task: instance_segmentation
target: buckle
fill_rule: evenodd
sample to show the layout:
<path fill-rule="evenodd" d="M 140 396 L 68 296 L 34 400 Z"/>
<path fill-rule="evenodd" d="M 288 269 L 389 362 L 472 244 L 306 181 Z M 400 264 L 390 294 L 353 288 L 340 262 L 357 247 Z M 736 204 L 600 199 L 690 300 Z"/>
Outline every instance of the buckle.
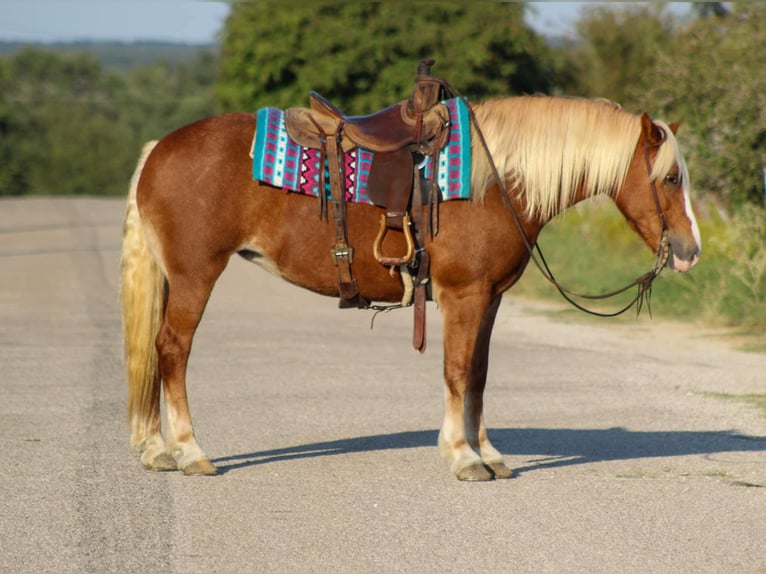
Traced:
<path fill-rule="evenodd" d="M 353 259 L 354 251 L 353 247 L 340 243 L 331 248 L 331 255 L 333 259 L 333 262 L 337 267 L 339 258 L 345 258 L 349 264 L 353 263 Z"/>

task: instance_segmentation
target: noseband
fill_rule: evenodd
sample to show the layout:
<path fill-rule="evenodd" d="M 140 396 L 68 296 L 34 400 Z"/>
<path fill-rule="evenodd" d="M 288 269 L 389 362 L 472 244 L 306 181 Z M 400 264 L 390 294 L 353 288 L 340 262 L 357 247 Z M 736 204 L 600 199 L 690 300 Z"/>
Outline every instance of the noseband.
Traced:
<path fill-rule="evenodd" d="M 661 236 L 656 255 L 655 265 L 651 270 L 621 289 L 599 295 L 588 295 L 571 290 L 560 283 L 553 274 L 537 242 L 533 245 L 525 233 L 521 220 L 512 202 L 504 180 L 500 177 L 483 134 L 478 124 L 473 110 L 465 97 L 461 96 L 464 100 L 469 111 L 471 122 L 479 138 L 504 202 L 512 214 L 515 224 L 533 261 L 545 279 L 555 287 L 566 301 L 583 312 L 600 317 L 614 317 L 622 314 L 636 305 L 636 315 L 639 315 L 645 302 L 651 318 L 651 299 L 652 283 L 666 265 L 670 254 L 667 223 L 660 202 L 655 182 L 652 178 L 652 165 L 649 153 L 649 143 L 644 139 L 643 146 L 648 178 L 657 213 L 661 224 Z M 611 298 L 634 288 L 638 288 L 634 299 L 624 307 L 614 312 L 604 313 L 587 308 L 575 301 L 573 297 L 590 300 L 601 300 Z"/>

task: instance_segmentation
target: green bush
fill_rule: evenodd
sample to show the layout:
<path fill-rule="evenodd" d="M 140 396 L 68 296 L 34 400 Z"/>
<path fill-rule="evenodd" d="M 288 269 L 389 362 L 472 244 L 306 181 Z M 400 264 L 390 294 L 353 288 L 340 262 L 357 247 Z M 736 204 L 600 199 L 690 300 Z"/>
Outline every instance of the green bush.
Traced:
<path fill-rule="evenodd" d="M 748 203 L 727 218 L 718 212 L 709 213 L 700 223 L 703 245 L 701 261 L 690 273 L 682 274 L 665 270 L 654 283 L 651 305 L 654 316 L 665 319 L 679 319 L 719 327 L 734 327 L 759 339 L 758 345 L 766 345 L 766 209 Z M 593 294 L 608 292 L 627 284 L 650 269 L 654 263 L 654 255 L 624 222 L 622 216 L 612 204 L 604 202 L 581 206 L 567 212 L 545 227 L 538 241 L 558 280 L 572 289 Z M 558 293 L 531 264 L 514 292 L 529 297 L 549 299 L 561 299 Z M 584 302 L 597 310 L 608 311 L 620 308 L 636 293 L 632 291 L 606 303 Z"/>
<path fill-rule="evenodd" d="M 318 91 L 349 113 L 366 114 L 405 98 L 411 90 L 418 60 L 425 58 L 435 58 L 433 73 L 445 79 L 471 98 L 526 92 L 551 91 L 554 75 L 551 48 L 524 23 L 524 3 L 412 2 L 345 2 L 337 0 L 318 0 L 311 2 L 284 0 L 278 4 L 274 2 L 236 2 L 222 32 L 221 71 L 216 87 L 217 99 L 226 110 L 254 110 L 259 107 L 306 105 L 310 90 Z"/>
<path fill-rule="evenodd" d="M 27 47 L 8 57 L 0 57 L 0 196 L 45 195 L 124 195 L 142 145 L 147 140 L 161 137 L 170 131 L 214 112 L 212 89 L 217 62 L 214 54 L 200 53 L 193 67 L 158 63 L 121 72 L 105 68 L 91 53 L 58 53 L 50 49 Z"/>
<path fill-rule="evenodd" d="M 730 325 L 740 325 L 747 330 L 766 334 L 766 211 L 761 207 L 746 205 L 738 209 L 726 222 L 718 216 L 716 226 L 710 226 L 710 237 L 707 242 L 711 267 L 706 287 L 710 294 L 704 299 L 708 305 L 706 311 L 709 318 Z"/>
<path fill-rule="evenodd" d="M 763 170 L 766 166 L 766 76 L 761 72 L 766 56 L 766 5 L 759 3 L 731 3 L 732 13 L 719 17 L 703 17 L 682 22 L 665 13 L 661 3 L 625 4 L 591 8 L 577 25 L 580 37 L 567 54 L 574 72 L 569 88 L 579 95 L 610 98 L 636 114 L 645 111 L 665 121 L 681 121 L 680 139 L 700 198 L 733 208 L 747 202 L 761 202 L 763 194 Z"/>

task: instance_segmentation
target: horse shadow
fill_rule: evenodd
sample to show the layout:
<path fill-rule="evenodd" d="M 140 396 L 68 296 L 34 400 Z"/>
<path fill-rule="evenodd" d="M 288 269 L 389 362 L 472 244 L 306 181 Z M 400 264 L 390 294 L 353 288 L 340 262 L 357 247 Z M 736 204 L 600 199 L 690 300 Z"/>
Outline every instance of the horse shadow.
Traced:
<path fill-rule="evenodd" d="M 528 457 L 523 466 L 513 468 L 515 476 L 537 470 L 600 462 L 663 457 L 669 458 L 690 455 L 711 455 L 732 452 L 766 452 L 766 437 L 745 435 L 734 431 L 632 431 L 616 427 L 607 429 L 490 429 L 489 434 L 496 448 L 506 456 Z M 438 436 L 437 430 L 421 430 L 326 441 L 221 457 L 212 460 L 221 473 L 276 462 L 368 452 L 428 447 L 435 447 Z"/>

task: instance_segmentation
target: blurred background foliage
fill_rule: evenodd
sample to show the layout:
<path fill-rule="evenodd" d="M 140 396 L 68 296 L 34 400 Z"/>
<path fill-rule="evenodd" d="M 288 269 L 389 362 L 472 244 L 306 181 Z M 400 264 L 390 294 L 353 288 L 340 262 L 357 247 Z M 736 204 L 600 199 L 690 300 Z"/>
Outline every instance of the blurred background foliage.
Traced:
<path fill-rule="evenodd" d="M 525 6 L 521 3 L 403 2 L 293 2 L 287 1 L 288 9 L 276 9 L 272 2 L 235 3 L 222 38 L 221 74 L 216 93 L 223 106 L 232 109 L 249 109 L 266 105 L 282 107 L 305 104 L 308 92 L 312 89 L 341 104 L 348 113 L 361 114 L 382 108 L 404 98 L 411 92 L 417 61 L 432 57 L 437 63 L 434 73 L 441 75 L 470 97 L 528 92 L 549 92 L 556 86 L 550 47 L 524 23 Z"/>
<path fill-rule="evenodd" d="M 306 105 L 309 90 L 318 90 L 349 113 L 366 114 L 408 96 L 417 63 L 424 56 L 436 59 L 434 71 L 471 99 L 527 93 L 567 94 L 612 99 L 631 112 L 647 111 L 655 118 L 683 122 L 679 136 L 693 181 L 695 205 L 703 228 L 703 262 L 688 276 L 667 275 L 654 291 L 657 310 L 766 332 L 766 233 L 763 208 L 766 149 L 766 4 L 695 2 L 689 16 L 680 17 L 663 3 L 603 3 L 584 12 L 576 24 L 575 34 L 567 38 L 541 36 L 525 22 L 526 3 L 474 2 L 367 2 L 264 0 L 234 3 L 216 46 L 119 45 L 43 46 L 0 45 L 0 197 L 42 194 L 123 196 L 143 142 L 210 114 L 239 110 L 253 111 L 261 106 Z M 615 209 L 598 206 L 575 210 L 547 227 L 540 241 L 560 274 L 577 289 L 609 289 L 623 271 L 633 279 L 653 258 L 621 221 Z M 525 278 L 520 290 L 555 297 L 555 291 Z M 603 278 L 590 272 L 596 267 L 604 269 Z"/>
<path fill-rule="evenodd" d="M 267 0 L 234 3 L 217 45 L 206 48 L 152 45 L 133 45 L 29 46 L 11 51 L 0 46 L 0 195 L 53 194 L 121 194 L 142 143 L 209 114 L 268 106 L 306 105 L 308 92 L 315 89 L 352 114 L 368 113 L 407 97 L 418 61 L 426 56 L 436 59 L 434 71 L 471 99 L 527 93 L 569 94 L 612 99 L 631 111 L 682 122 L 681 137 L 699 201 L 727 211 L 745 203 L 762 201 L 766 155 L 766 75 L 759 73 L 766 58 L 766 5 L 751 3 L 695 3 L 695 14 L 681 19 L 663 3 L 599 4 L 583 13 L 571 38 L 551 38 L 538 34 L 525 21 L 526 3 L 478 2 L 370 2 Z"/>

